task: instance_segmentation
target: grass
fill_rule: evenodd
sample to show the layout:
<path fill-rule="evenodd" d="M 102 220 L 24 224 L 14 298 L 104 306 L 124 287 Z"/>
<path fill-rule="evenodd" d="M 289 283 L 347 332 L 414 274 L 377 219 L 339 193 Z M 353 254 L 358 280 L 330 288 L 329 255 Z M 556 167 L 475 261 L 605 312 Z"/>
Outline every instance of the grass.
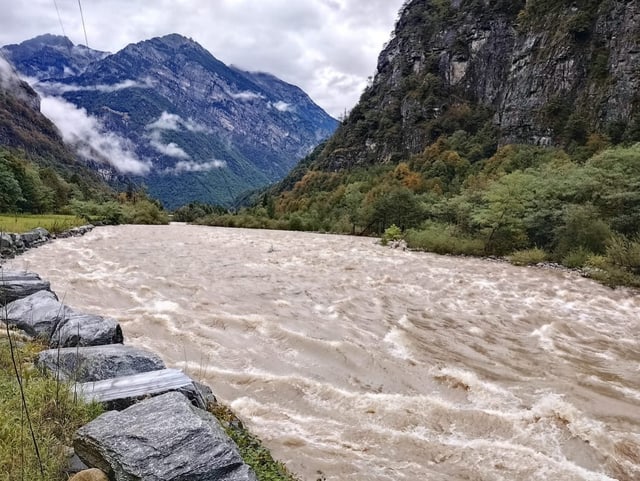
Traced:
<path fill-rule="evenodd" d="M 520 266 L 526 266 L 539 264 L 545 262 L 547 259 L 547 255 L 545 251 L 539 248 L 533 248 L 531 249 L 521 250 L 514 252 L 508 257 L 509 261 L 515 265 Z"/>
<path fill-rule="evenodd" d="M 255 471 L 258 481 L 299 481 L 299 479 L 289 472 L 283 463 L 274 460 L 269 451 L 263 446 L 261 441 L 254 435 L 244 428 L 242 423 L 228 407 L 219 403 L 209 406 L 209 410 L 219 421 L 227 433 L 239 447 L 241 455 L 244 460 Z"/>
<path fill-rule="evenodd" d="M 55 379 L 45 376 L 32 366 L 38 352 L 45 347 L 38 343 L 17 339 L 18 334 L 12 332 L 15 356 L 23 385 L 26 403 L 40 455 L 44 477 L 41 473 L 39 460 L 32 440 L 23 406 L 19 387 L 11 357 L 11 353 L 6 331 L 3 326 L 0 338 L 0 471 L 2 480 L 31 480 L 62 481 L 68 479 L 63 470 L 67 462 L 67 456 L 63 447 L 72 445 L 72 436 L 78 428 L 98 416 L 103 408 L 96 404 L 86 404 L 75 400 L 68 387 L 57 383 Z"/>
<path fill-rule="evenodd" d="M 52 214 L 42 215 L 16 214 L 0 214 L 0 232 L 23 233 L 38 227 L 42 227 L 55 235 L 66 230 L 86 224 L 82 218 L 72 215 L 56 215 Z"/>
<path fill-rule="evenodd" d="M 446 224 L 433 223 L 429 222 L 424 224 L 420 229 L 412 229 L 406 232 L 405 239 L 410 249 L 421 250 L 442 254 L 481 256 L 485 255 L 485 243 L 480 239 L 472 238 L 459 235 L 453 226 Z"/>

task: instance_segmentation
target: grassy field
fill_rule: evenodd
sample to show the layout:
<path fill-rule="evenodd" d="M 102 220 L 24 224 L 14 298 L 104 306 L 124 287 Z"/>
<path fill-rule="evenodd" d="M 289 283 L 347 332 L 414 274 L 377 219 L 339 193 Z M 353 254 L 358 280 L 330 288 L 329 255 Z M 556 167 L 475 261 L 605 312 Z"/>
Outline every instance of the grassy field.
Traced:
<path fill-rule="evenodd" d="M 46 229 L 50 232 L 56 234 L 74 227 L 80 226 L 87 223 L 83 219 L 72 215 L 46 215 L 0 214 L 0 232 L 19 233 L 23 233 L 28 231 L 37 227 L 41 227 Z"/>

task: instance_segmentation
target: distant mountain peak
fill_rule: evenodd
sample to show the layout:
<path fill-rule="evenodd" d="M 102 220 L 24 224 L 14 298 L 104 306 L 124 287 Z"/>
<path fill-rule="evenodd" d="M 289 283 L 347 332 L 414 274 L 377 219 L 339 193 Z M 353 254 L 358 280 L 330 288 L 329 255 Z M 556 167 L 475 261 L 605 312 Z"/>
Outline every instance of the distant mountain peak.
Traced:
<path fill-rule="evenodd" d="M 40 90 L 65 99 L 56 104 L 58 115 L 61 109 L 78 109 L 106 137 L 119 144 L 105 155 L 116 170 L 124 164 L 116 158 L 121 153 L 131 161 L 149 167 L 143 179 L 151 194 L 161 199 L 170 208 L 194 201 L 231 204 L 234 196 L 246 190 L 261 187 L 284 176 L 295 163 L 335 130 L 337 122 L 312 101 L 302 90 L 267 73 L 252 73 L 229 67 L 192 39 L 174 33 L 130 44 L 108 57 L 75 47 L 51 47 L 51 42 L 61 44 L 59 37 L 46 36 L 2 49 L 20 72 L 40 80 Z M 95 157 L 87 147 L 85 157 Z M 84 142 L 90 146 L 99 136 Z M 40 44 L 40 49 L 28 47 Z"/>

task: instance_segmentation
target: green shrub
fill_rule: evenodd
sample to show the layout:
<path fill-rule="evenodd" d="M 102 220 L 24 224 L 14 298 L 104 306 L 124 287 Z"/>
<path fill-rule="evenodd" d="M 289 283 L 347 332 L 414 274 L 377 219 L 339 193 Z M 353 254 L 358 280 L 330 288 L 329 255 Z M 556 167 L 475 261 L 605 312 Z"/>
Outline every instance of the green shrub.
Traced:
<path fill-rule="evenodd" d="M 521 266 L 534 265 L 541 263 L 547 260 L 547 253 L 543 250 L 539 248 L 533 248 L 531 249 L 520 250 L 513 253 L 509 256 L 509 261 L 515 265 Z"/>
<path fill-rule="evenodd" d="M 473 255 L 480 256 L 484 254 L 485 248 L 484 242 L 480 239 L 463 236 L 456 232 L 455 226 L 447 224 L 431 222 L 427 222 L 419 229 L 412 229 L 406 232 L 405 239 L 409 247 L 413 249 L 422 250 L 433 252 L 440 254 Z"/>
<path fill-rule="evenodd" d="M 610 239 L 606 251 L 607 258 L 612 265 L 636 274 L 640 273 L 640 236 L 637 235 L 631 238 L 623 235 L 613 235 Z"/>
<path fill-rule="evenodd" d="M 570 251 L 567 255 L 562 258 L 562 264 L 567 267 L 572 269 L 584 267 L 587 263 L 588 259 L 593 258 L 593 253 L 583 247 L 579 247 Z"/>
<path fill-rule="evenodd" d="M 381 238 L 381 244 L 384 246 L 388 245 L 389 242 L 397 241 L 403 238 L 401 229 L 394 224 L 386 229 Z"/>

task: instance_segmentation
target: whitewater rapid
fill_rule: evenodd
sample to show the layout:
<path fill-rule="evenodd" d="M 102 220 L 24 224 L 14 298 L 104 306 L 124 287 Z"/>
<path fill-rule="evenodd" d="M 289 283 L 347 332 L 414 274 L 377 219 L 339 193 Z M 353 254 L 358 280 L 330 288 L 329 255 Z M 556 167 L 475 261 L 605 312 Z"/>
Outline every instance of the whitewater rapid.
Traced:
<path fill-rule="evenodd" d="M 52 289 L 72 307 L 119 319 L 127 343 L 158 352 L 169 366 L 181 368 L 212 386 L 217 397 L 226 402 L 287 466 L 305 481 L 424 480 L 639 480 L 640 468 L 640 297 L 632 290 L 607 288 L 569 272 L 515 267 L 501 262 L 400 251 L 381 247 L 373 239 L 303 233 L 214 228 L 173 224 L 169 226 L 134 226 L 102 227 L 83 237 L 55 241 L 9 262 L 10 267 L 31 269 L 52 282 Z"/>

